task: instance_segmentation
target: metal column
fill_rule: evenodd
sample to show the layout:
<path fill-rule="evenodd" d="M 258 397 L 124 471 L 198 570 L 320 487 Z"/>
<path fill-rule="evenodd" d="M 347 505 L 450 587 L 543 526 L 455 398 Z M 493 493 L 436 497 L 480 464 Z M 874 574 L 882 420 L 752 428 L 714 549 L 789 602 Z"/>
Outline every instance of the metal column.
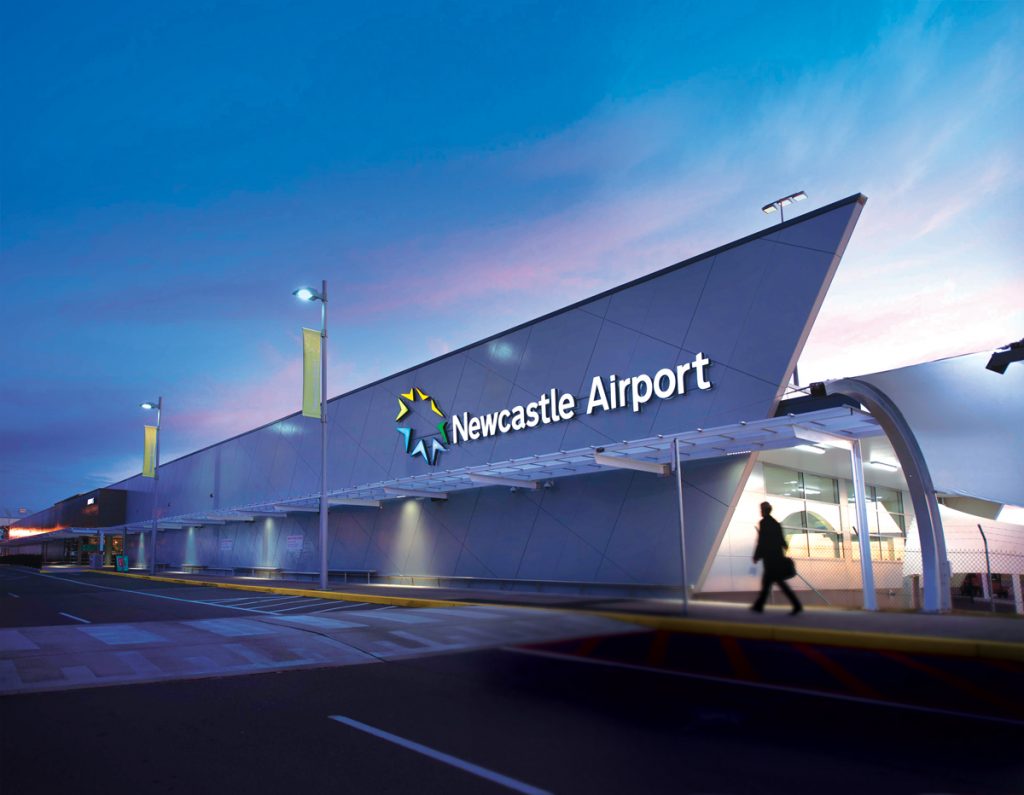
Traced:
<path fill-rule="evenodd" d="M 866 505 L 866 490 L 863 469 L 862 453 L 860 440 L 851 440 L 850 451 L 857 518 L 857 524 L 861 563 L 863 595 L 863 609 L 873 611 L 877 610 L 877 604 L 871 559 L 870 536 Z"/>
<path fill-rule="evenodd" d="M 686 560 L 685 526 L 684 517 L 683 486 L 679 447 L 679 441 L 677 437 L 673 442 L 674 468 L 677 481 L 680 540 L 681 553 L 682 609 L 683 615 L 688 615 L 688 582 Z"/>
<path fill-rule="evenodd" d="M 321 424 L 321 490 L 319 510 L 319 543 L 320 561 L 319 584 L 321 590 L 326 590 L 328 583 L 327 563 L 328 555 L 328 512 L 329 508 L 327 492 L 327 413 L 326 409 L 327 375 L 327 281 L 322 279 L 321 301 L 322 309 L 321 351 L 321 387 L 320 402 Z"/>
<path fill-rule="evenodd" d="M 156 557 L 159 507 L 158 501 L 160 434 L 161 428 L 162 396 L 160 396 L 156 405 L 157 416 L 153 488 L 153 511 L 151 536 L 152 548 L 150 567 L 150 574 L 156 574 Z"/>

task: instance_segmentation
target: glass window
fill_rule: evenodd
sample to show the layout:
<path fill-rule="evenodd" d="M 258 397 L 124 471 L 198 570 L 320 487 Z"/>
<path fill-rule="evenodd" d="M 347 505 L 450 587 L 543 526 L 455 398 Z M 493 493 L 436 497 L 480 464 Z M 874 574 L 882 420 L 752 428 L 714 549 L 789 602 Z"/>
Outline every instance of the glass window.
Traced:
<path fill-rule="evenodd" d="M 838 504 L 838 484 L 835 479 L 803 472 L 803 490 L 806 499 L 814 501 L 834 504 Z"/>
<path fill-rule="evenodd" d="M 774 500 L 776 517 L 785 517 L 780 520 L 789 548 L 789 555 L 798 556 L 836 558 L 842 557 L 842 538 L 838 504 L 838 483 L 835 479 L 765 464 L 763 468 L 766 492 L 784 499 Z"/>
<path fill-rule="evenodd" d="M 765 464 L 763 468 L 765 481 L 765 489 L 767 493 L 789 497 L 802 498 L 803 493 L 800 473 L 779 467 Z"/>

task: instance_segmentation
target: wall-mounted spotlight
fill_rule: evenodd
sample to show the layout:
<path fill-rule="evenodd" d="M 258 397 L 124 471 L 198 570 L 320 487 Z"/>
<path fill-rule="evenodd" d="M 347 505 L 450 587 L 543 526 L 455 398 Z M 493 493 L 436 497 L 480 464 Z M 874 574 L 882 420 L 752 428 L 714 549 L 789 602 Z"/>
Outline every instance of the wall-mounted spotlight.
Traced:
<path fill-rule="evenodd" d="M 1024 360 L 1024 339 L 1023 339 L 998 349 L 993 353 L 986 365 L 986 369 L 1000 374 L 1004 374 L 1008 365 L 1013 362 L 1018 362 Z"/>
<path fill-rule="evenodd" d="M 784 222 L 784 208 L 795 202 L 801 201 L 807 198 L 806 192 L 802 191 L 778 199 L 762 207 L 764 213 L 769 214 L 778 211 L 780 215 L 780 223 Z"/>

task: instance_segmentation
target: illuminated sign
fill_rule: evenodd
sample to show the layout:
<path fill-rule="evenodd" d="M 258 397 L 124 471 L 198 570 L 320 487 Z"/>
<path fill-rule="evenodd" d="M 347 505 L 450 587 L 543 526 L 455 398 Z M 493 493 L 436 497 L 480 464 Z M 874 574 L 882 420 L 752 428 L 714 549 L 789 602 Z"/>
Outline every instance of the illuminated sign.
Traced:
<path fill-rule="evenodd" d="M 409 421 L 413 414 L 409 406 L 417 402 L 429 405 L 429 410 L 442 420 L 435 425 L 440 438 L 416 439 L 412 425 L 400 425 L 397 429 L 403 439 L 405 452 L 412 457 L 420 456 L 430 466 L 436 465 L 439 454 L 448 450 L 447 446 L 574 419 L 577 415 L 577 400 L 574 395 L 551 389 L 535 401 L 474 417 L 468 412 L 453 416 L 451 437 L 449 441 L 446 416 L 435 400 L 418 388 L 414 387 L 398 398 L 399 409 L 395 422 Z M 643 373 L 622 379 L 616 374 L 594 377 L 589 387 L 585 415 L 630 408 L 637 414 L 653 399 L 665 399 L 684 396 L 695 387 L 700 392 L 714 387 L 708 376 L 711 360 L 699 352 L 692 361 L 661 369 L 651 375 Z"/>
<path fill-rule="evenodd" d="M 444 443 L 448 444 L 447 423 L 444 413 L 438 406 L 435 400 L 425 393 L 414 386 L 407 393 L 402 393 L 398 399 L 399 409 L 395 421 L 399 422 L 413 414 L 406 402 L 414 403 L 417 399 L 422 402 L 429 402 L 429 407 L 431 412 L 442 419 L 436 423 L 436 427 Z M 413 427 L 406 425 L 397 427 L 397 431 L 403 436 L 405 452 L 412 457 L 421 456 L 430 466 L 437 463 L 439 453 L 446 452 L 447 448 L 436 438 L 431 438 L 429 449 L 424 439 L 415 440 Z"/>
<path fill-rule="evenodd" d="M 638 414 L 652 398 L 664 399 L 687 394 L 687 380 L 699 390 L 709 390 L 713 386 L 706 373 L 712 362 L 702 353 L 698 353 L 692 362 L 658 370 L 654 375 L 641 374 L 627 378 L 595 376 L 591 382 L 585 411 L 586 415 L 629 407 Z M 467 412 L 452 418 L 452 444 L 469 441 L 573 419 L 577 412 L 576 396 L 551 389 L 535 401 L 481 416 L 472 416 Z"/>

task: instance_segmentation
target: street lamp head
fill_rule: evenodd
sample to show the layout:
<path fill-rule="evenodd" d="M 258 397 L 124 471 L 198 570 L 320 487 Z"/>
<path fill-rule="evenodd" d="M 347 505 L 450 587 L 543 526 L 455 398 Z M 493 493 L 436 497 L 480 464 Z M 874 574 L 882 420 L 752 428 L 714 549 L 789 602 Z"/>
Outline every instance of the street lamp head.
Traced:
<path fill-rule="evenodd" d="M 780 217 L 783 209 L 795 202 L 801 201 L 807 198 L 806 192 L 802 191 L 782 197 L 762 207 L 762 212 L 769 214 L 780 211 Z"/>
<path fill-rule="evenodd" d="M 319 291 L 309 287 L 303 287 L 293 291 L 293 294 L 301 300 L 306 301 L 312 301 L 323 300 L 323 298 Z"/>
<path fill-rule="evenodd" d="M 157 408 L 157 404 L 152 402 L 147 402 L 140 403 L 140 407 L 147 410 L 152 410 Z"/>

